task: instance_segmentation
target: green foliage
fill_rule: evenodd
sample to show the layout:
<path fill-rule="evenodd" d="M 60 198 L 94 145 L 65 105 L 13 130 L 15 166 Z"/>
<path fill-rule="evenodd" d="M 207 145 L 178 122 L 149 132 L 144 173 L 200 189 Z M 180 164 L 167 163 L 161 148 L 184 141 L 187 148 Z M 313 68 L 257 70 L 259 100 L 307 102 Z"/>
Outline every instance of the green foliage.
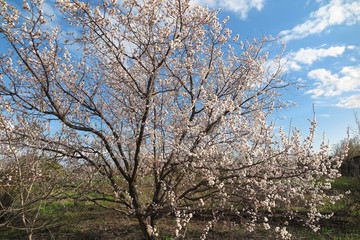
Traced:
<path fill-rule="evenodd" d="M 355 159 L 356 157 L 360 156 L 360 139 L 359 135 L 355 137 L 350 139 L 349 141 L 345 140 L 341 141 L 339 144 L 335 145 L 333 152 L 333 155 L 338 156 L 344 155 L 345 154 L 344 149 L 345 151 L 346 144 L 348 144 L 348 148 L 347 155 L 344 159 L 340 169 L 341 174 L 345 176 L 351 176 L 355 177 L 360 178 L 359 172 L 358 168 L 360 167 Z"/>
<path fill-rule="evenodd" d="M 344 160 L 344 161 L 348 161 L 354 157 L 360 155 L 360 141 L 359 137 L 354 137 L 350 139 L 349 138 L 348 147 L 349 148 L 348 151 L 347 156 Z M 345 139 L 339 143 L 334 146 L 333 151 L 333 155 L 335 156 L 339 156 L 342 154 L 343 154 L 344 147 L 346 146 L 347 140 Z"/>

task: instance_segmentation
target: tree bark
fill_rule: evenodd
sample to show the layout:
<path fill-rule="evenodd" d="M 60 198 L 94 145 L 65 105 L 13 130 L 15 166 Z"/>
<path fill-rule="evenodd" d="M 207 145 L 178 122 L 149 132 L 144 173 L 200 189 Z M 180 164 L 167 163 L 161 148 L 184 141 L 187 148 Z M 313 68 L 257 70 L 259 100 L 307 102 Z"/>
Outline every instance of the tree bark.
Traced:
<path fill-rule="evenodd" d="M 153 231 L 152 226 L 151 226 L 146 222 L 148 222 L 146 218 L 146 217 L 143 216 L 139 214 L 139 215 L 137 214 L 136 216 L 139 223 L 139 225 L 144 237 L 144 239 L 148 240 L 152 240 L 156 239 L 156 237 Z"/>

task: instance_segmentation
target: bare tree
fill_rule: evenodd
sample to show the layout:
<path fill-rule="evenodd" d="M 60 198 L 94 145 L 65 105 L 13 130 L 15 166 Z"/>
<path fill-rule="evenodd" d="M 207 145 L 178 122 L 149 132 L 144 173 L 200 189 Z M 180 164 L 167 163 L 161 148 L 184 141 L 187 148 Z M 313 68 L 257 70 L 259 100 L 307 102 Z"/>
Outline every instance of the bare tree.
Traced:
<path fill-rule="evenodd" d="M 62 174 L 57 164 L 53 161 L 43 154 L 43 150 L 39 143 L 38 138 L 44 129 L 37 123 L 29 122 L 18 113 L 16 117 L 2 101 L 0 119 L 0 147 L 1 151 L 0 155 L 1 159 L 0 174 L 0 227 L 11 227 L 26 231 L 28 239 L 32 239 L 33 231 L 44 226 L 37 223 L 40 212 L 45 202 L 49 203 L 51 197 L 55 196 L 59 193 L 57 187 Z M 22 227 L 12 223 L 17 219 L 21 219 Z"/>
<path fill-rule="evenodd" d="M 314 222 L 320 215 L 315 206 L 326 196 L 322 189 L 330 187 L 315 180 L 326 174 L 329 180 L 337 176 L 338 158 L 328 159 L 328 145 L 322 144 L 320 152 L 309 155 L 316 127 L 316 120 L 311 121 L 310 135 L 302 141 L 298 130 L 287 136 L 281 129 L 277 138 L 269 118 L 273 112 L 288 106 L 289 102 L 282 102 L 279 97 L 281 89 L 290 85 L 281 79 L 280 55 L 271 61 L 264 50 L 277 40 L 270 37 L 241 42 L 239 36 L 231 37 L 231 31 L 226 26 L 227 19 L 219 23 L 217 12 L 201 6 L 191 6 L 190 0 L 156 0 L 146 1 L 126 0 L 120 5 L 116 0 L 100 1 L 95 4 L 76 0 L 58 0 L 56 5 L 73 31 L 62 35 L 59 27 L 51 28 L 38 0 L 24 1 L 22 13 L 4 0 L 0 0 L 2 25 L 0 31 L 10 47 L 0 60 L 2 82 L 0 86 L 1 94 L 11 105 L 11 109 L 48 121 L 54 126 L 51 133 L 40 139 L 43 149 L 91 164 L 110 184 L 113 193 L 103 192 L 102 197 L 92 200 L 115 200 L 120 206 L 118 210 L 135 216 L 146 239 L 156 238 L 156 221 L 172 212 L 177 222 L 176 237 L 185 235 L 186 224 L 198 209 L 215 206 L 214 219 L 204 228 L 204 237 L 222 209 L 252 216 L 243 219 L 250 230 L 258 223 L 269 225 L 258 209 L 264 207 L 271 216 L 271 209 L 279 204 L 289 209 L 291 203 L 300 201 L 312 207 L 307 223 L 316 229 Z M 290 236 L 284 227 L 280 232 L 285 238 Z M 68 49 L 78 46 L 78 50 L 71 54 Z"/>

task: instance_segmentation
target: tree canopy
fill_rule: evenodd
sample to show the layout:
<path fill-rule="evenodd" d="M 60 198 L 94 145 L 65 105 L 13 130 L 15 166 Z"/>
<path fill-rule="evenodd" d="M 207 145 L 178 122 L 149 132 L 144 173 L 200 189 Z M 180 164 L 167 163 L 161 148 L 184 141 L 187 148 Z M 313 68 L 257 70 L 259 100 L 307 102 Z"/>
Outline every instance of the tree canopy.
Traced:
<path fill-rule="evenodd" d="M 292 85 L 281 78 L 282 72 L 280 61 L 281 54 L 269 60 L 267 49 L 278 41 L 270 36 L 243 42 L 226 27 L 227 18 L 220 22 L 215 11 L 199 5 L 192 5 L 189 0 L 151 0 L 147 1 L 125 0 L 121 4 L 115 0 L 92 3 L 78 0 L 57 0 L 56 5 L 71 30 L 64 32 L 59 24 L 55 28 L 50 16 L 45 15 L 41 0 L 25 1 L 21 11 L 4 1 L 0 0 L 1 12 L 0 32 L 9 45 L 8 52 L 0 57 L 0 90 L 3 114 L 10 112 L 25 114 L 32 122 L 41 121 L 45 127 L 36 144 L 27 146 L 34 149 L 40 144 L 42 149 L 63 156 L 65 162 L 77 161 L 89 165 L 107 181 L 109 188 L 97 189 L 102 196 L 92 200 L 109 200 L 119 203 L 118 210 L 135 216 L 146 239 L 156 238 L 156 221 L 169 214 L 173 215 L 177 223 L 176 237 L 185 236 L 187 222 L 201 209 L 211 211 L 212 219 L 204 228 L 204 238 L 211 227 L 227 210 L 237 215 L 239 221 L 252 231 L 258 223 L 268 229 L 267 217 L 272 216 L 272 208 L 281 207 L 292 217 L 297 214 L 290 209 L 292 205 L 300 202 L 311 209 L 305 222 L 315 230 L 319 227 L 315 223 L 321 215 L 316 206 L 327 196 L 324 190 L 329 188 L 329 184 L 316 181 L 326 175 L 328 181 L 338 176 L 339 158 L 329 158 L 329 147 L 323 142 L 319 152 L 313 152 L 313 142 L 316 126 L 315 117 L 310 123 L 310 135 L 304 138 L 296 128 L 287 134 L 281 129 L 275 132 L 275 123 L 270 119 L 273 112 L 287 107 L 289 103 L 280 99 L 281 90 Z M 285 228 L 277 229 L 285 239 L 290 237 Z"/>

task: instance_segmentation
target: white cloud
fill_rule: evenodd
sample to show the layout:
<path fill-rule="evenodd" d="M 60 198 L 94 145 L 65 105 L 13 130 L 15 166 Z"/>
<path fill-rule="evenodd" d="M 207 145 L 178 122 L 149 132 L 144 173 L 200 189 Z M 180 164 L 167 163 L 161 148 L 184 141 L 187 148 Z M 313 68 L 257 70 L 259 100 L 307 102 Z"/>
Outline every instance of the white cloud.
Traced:
<path fill-rule="evenodd" d="M 312 65 L 313 62 L 321 59 L 322 58 L 330 56 L 335 57 L 339 56 L 344 53 L 345 47 L 343 46 L 341 47 L 331 47 L 327 49 L 321 48 L 323 49 L 315 49 L 309 48 L 303 49 L 305 48 L 300 49 L 294 56 L 293 60 L 305 64 Z"/>
<path fill-rule="evenodd" d="M 338 73 L 333 74 L 331 71 L 324 69 L 317 69 L 309 72 L 308 77 L 315 80 L 315 84 L 316 88 L 310 90 L 305 93 L 312 94 L 313 98 L 324 96 L 326 97 L 339 95 L 345 92 L 355 91 L 360 90 L 360 65 L 358 66 L 351 66 L 343 67 L 341 71 Z"/>
<path fill-rule="evenodd" d="M 345 46 L 335 46 L 335 47 L 315 49 L 316 48 L 302 48 L 298 51 L 289 53 L 286 57 L 288 61 L 286 67 L 288 69 L 296 71 L 300 70 L 302 68 L 299 64 L 306 64 L 310 66 L 314 63 L 313 62 L 321 60 L 322 58 L 329 57 L 337 57 L 343 54 L 346 48 Z"/>
<path fill-rule="evenodd" d="M 56 3 L 48 1 L 47 2 L 43 2 L 42 6 L 42 10 L 43 9 L 45 14 L 49 16 L 55 15 L 56 17 L 56 11 L 58 11 L 54 9 L 54 4 Z"/>
<path fill-rule="evenodd" d="M 354 95 L 349 97 L 341 99 L 339 103 L 335 105 L 338 107 L 347 108 L 360 108 L 360 95 Z"/>
<path fill-rule="evenodd" d="M 234 12 L 240 14 L 240 18 L 242 19 L 246 19 L 250 10 L 254 8 L 259 11 L 263 8 L 265 0 L 195 0 L 196 3 L 209 5 L 208 6 L 211 8 L 220 8 L 223 10 Z"/>
<path fill-rule="evenodd" d="M 284 71 L 286 71 L 290 69 L 294 71 L 298 71 L 302 69 L 302 68 L 299 64 L 294 61 L 289 60 L 284 67 Z"/>
<path fill-rule="evenodd" d="M 328 114 L 320 114 L 315 116 L 319 117 L 330 117 L 332 115 Z"/>
<path fill-rule="evenodd" d="M 343 24 L 352 25 L 360 21 L 360 1 L 354 0 L 331 0 L 328 4 L 311 13 L 309 19 L 303 23 L 296 26 L 290 30 L 281 31 L 279 34 L 283 36 L 283 40 L 286 42 L 293 39 L 299 39 L 304 38 L 310 35 L 320 33 L 330 26 Z"/>

